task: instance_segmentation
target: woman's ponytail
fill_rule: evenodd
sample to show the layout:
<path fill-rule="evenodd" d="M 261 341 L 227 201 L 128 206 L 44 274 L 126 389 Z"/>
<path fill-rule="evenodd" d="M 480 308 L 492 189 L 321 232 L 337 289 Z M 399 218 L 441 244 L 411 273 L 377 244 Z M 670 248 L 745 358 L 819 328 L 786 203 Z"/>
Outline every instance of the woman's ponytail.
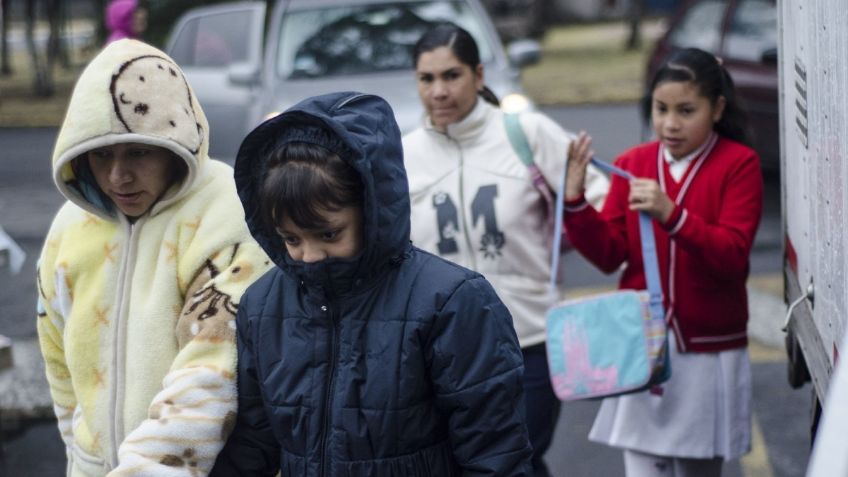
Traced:
<path fill-rule="evenodd" d="M 478 92 L 478 96 L 479 96 L 489 103 L 497 107 L 501 106 L 500 105 L 500 101 L 494 93 L 490 88 L 484 85 L 482 89 Z"/>

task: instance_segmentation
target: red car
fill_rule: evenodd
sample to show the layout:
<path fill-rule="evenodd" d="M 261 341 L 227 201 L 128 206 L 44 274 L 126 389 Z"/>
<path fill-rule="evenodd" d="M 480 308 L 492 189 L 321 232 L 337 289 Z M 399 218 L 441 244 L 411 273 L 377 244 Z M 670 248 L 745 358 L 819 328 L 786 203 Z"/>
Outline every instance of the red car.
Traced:
<path fill-rule="evenodd" d="M 773 173 L 779 170 L 778 96 L 777 54 L 777 8 L 775 0 L 691 0 L 685 2 L 670 19 L 668 31 L 658 42 L 648 61 L 646 79 L 646 89 L 655 72 L 674 49 L 696 47 L 712 53 L 721 58 L 735 84 L 739 100 L 747 112 L 750 136 L 754 147 L 760 155 L 764 171 Z"/>

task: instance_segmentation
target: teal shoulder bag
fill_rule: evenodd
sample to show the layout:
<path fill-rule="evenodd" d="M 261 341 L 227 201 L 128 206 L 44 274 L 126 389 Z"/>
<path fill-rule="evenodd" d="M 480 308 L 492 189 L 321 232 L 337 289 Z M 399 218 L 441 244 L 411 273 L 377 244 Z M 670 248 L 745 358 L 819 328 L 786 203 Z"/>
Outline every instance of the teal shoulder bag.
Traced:
<path fill-rule="evenodd" d="M 653 228 L 651 219 L 646 213 L 639 213 L 639 231 L 647 286 L 647 290 L 622 290 L 560 302 L 548 310 L 546 318 L 546 341 L 550 375 L 553 388 L 558 398 L 565 401 L 613 396 L 641 391 L 668 380 L 671 375 L 671 365 L 669 360 L 667 330 Z M 562 218 L 567 167 L 560 178 L 556 204 L 556 216 Z M 628 172 L 593 158 L 591 164 L 610 173 L 632 178 Z M 563 227 L 563 220 L 557 220 L 554 235 L 554 247 Z M 553 255 L 552 266 L 558 266 L 558 254 Z M 551 286 L 555 285 L 556 267 L 552 273 Z"/>

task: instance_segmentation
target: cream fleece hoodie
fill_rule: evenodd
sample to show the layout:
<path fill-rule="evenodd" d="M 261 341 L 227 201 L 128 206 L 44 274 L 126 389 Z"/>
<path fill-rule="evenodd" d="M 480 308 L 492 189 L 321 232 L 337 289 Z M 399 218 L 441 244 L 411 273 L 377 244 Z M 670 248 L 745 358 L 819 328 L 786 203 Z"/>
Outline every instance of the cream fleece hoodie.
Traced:
<path fill-rule="evenodd" d="M 109 44 L 86 68 L 75 87 L 53 156 L 54 181 L 68 200 L 55 217 L 41 254 L 38 275 L 38 332 L 60 429 L 68 450 L 68 476 L 196 476 L 208 473 L 231 428 L 236 410 L 234 317 L 239 299 L 246 287 L 269 267 L 269 261 L 248 233 L 229 167 L 208 157 L 208 123 L 179 67 L 161 51 L 132 39 Z M 102 193 L 85 167 L 83 154 L 95 148 L 127 141 L 164 147 L 187 166 L 184 180 L 172 186 L 144 215 L 131 222 Z"/>

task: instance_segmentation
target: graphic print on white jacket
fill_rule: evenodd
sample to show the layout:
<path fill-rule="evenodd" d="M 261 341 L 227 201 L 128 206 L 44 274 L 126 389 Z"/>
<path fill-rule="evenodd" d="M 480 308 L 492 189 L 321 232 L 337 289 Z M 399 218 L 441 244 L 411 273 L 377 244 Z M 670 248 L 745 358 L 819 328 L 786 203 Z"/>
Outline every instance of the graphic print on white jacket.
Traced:
<path fill-rule="evenodd" d="M 425 116 L 422 126 L 403 137 L 405 164 L 409 178 L 412 209 L 412 240 L 415 245 L 483 274 L 491 283 L 512 314 L 515 327 L 521 346 L 526 347 L 544 342 L 545 314 L 552 301 L 547 285 L 550 275 L 551 241 L 544 200 L 531 181 L 529 171 L 516 154 L 508 139 L 501 110 L 479 99 L 467 118 L 447 127 L 446 133 L 437 132 Z M 574 136 L 541 113 L 527 112 L 520 115 L 521 126 L 534 153 L 534 159 L 549 184 L 556 184 L 566 162 L 568 146 Z M 591 167 L 587 176 L 586 197 L 599 210 L 609 186 L 608 179 Z"/>

